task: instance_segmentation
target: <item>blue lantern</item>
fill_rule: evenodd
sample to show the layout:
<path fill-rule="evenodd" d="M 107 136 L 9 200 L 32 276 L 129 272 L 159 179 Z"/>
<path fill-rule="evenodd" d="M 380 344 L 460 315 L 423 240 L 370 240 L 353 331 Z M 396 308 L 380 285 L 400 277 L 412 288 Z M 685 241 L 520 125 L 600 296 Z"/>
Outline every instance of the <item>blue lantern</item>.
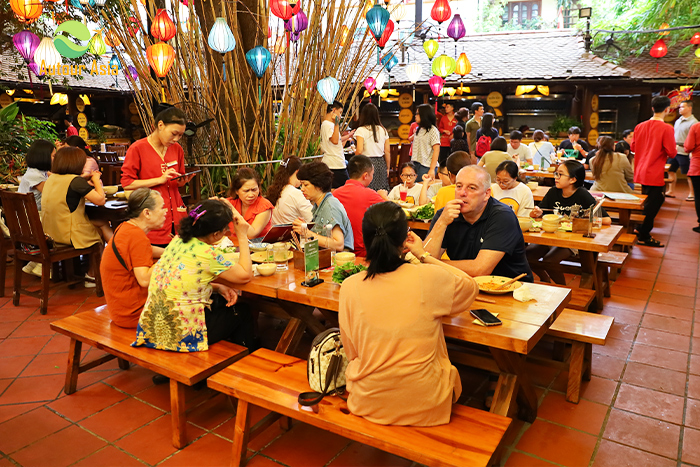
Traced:
<path fill-rule="evenodd" d="M 390 14 L 388 11 L 377 4 L 376 4 L 366 13 L 366 19 L 368 26 L 374 37 L 378 41 L 381 39 L 387 24 L 390 18 Z"/>
<path fill-rule="evenodd" d="M 326 102 L 330 105 L 332 105 L 339 91 L 339 83 L 337 79 L 333 77 L 326 77 L 326 78 L 319 80 L 317 84 L 317 88 L 319 92 Z"/>
<path fill-rule="evenodd" d="M 233 34 L 225 19 L 219 16 L 215 21 L 208 38 L 208 43 L 211 48 L 219 53 L 224 54 L 235 49 L 236 42 Z"/>
<path fill-rule="evenodd" d="M 389 54 L 387 54 L 381 59 L 381 63 L 386 69 L 389 73 L 399 62 L 398 60 L 393 53 Z"/>
<path fill-rule="evenodd" d="M 257 46 L 247 52 L 245 56 L 248 63 L 258 78 L 261 78 L 264 74 L 270 63 L 272 56 L 268 50 L 262 46 Z"/>
<path fill-rule="evenodd" d="M 122 69 L 122 65 L 116 54 L 113 54 L 109 62 L 109 68 L 112 69 L 116 66 L 117 70 L 121 70 Z"/>

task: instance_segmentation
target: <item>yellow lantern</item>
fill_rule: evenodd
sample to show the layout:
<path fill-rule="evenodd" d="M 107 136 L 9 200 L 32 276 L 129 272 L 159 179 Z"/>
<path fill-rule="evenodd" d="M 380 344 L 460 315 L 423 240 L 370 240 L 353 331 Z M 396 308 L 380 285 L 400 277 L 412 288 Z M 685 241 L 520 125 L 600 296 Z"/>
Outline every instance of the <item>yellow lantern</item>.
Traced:
<path fill-rule="evenodd" d="M 101 33 L 102 32 L 96 32 L 92 37 L 89 43 L 89 52 L 98 55 L 102 55 L 106 53 L 106 45 Z"/>
<path fill-rule="evenodd" d="M 534 90 L 537 87 L 534 85 L 521 85 L 517 86 L 515 95 L 518 96 L 528 93 Z"/>
<path fill-rule="evenodd" d="M 669 24 L 664 22 L 660 27 L 660 29 L 667 29 L 670 27 Z M 664 36 L 669 35 L 670 32 L 668 31 L 661 31 L 663 32 L 659 32 L 660 37 L 661 36 Z"/>
<path fill-rule="evenodd" d="M 424 42 L 423 45 L 424 50 L 431 61 L 437 52 L 439 48 L 439 44 L 438 41 L 432 39 Z"/>
<path fill-rule="evenodd" d="M 457 60 L 456 64 L 455 73 L 460 75 L 463 77 L 471 72 L 472 67 L 470 61 L 465 53 L 461 53 Z"/>
<path fill-rule="evenodd" d="M 446 87 L 448 88 L 444 88 L 444 90 L 450 97 L 454 97 L 457 91 L 455 88 L 451 87 Z"/>
<path fill-rule="evenodd" d="M 15 14 L 19 22 L 28 24 L 31 23 L 39 17 L 43 10 L 43 2 L 40 0 L 10 0 L 10 5 L 12 10 Z"/>
<path fill-rule="evenodd" d="M 456 67 L 456 63 L 454 59 L 444 54 L 443 54 L 436 58 L 432 64 L 432 70 L 434 74 L 443 78 L 444 78 L 451 74 L 455 71 Z"/>
<path fill-rule="evenodd" d="M 537 88 L 538 92 L 543 95 L 546 96 L 548 96 L 550 91 L 549 92 L 549 87 L 544 85 L 538 85 Z"/>

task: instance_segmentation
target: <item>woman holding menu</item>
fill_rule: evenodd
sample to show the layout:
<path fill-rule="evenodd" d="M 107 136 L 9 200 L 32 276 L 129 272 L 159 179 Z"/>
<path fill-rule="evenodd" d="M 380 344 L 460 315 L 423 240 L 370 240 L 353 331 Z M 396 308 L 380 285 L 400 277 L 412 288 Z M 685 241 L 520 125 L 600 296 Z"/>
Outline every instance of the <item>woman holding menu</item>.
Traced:
<path fill-rule="evenodd" d="M 159 112 L 155 118 L 156 128 L 149 136 L 133 143 L 128 149 L 122 169 L 121 184 L 125 190 L 134 190 L 145 187 L 158 191 L 162 196 L 165 204 L 166 218 L 162 228 L 150 231 L 147 235 L 153 245 L 163 247 L 167 246 L 175 234 L 180 220 L 188 214 L 178 189 L 187 183 L 190 177 L 182 177 L 185 172 L 184 153 L 182 147 L 177 143 L 184 133 L 186 126 L 186 115 L 179 109 L 172 107 Z"/>

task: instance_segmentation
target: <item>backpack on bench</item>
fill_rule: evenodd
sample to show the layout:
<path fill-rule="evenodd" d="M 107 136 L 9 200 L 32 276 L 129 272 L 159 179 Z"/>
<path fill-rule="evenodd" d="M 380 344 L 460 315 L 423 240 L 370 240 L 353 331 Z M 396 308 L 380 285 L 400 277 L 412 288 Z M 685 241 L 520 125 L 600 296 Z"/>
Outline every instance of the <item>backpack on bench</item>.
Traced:
<path fill-rule="evenodd" d="M 298 400 L 300 405 L 311 406 L 318 404 L 326 395 L 337 395 L 342 398 L 346 383 L 345 372 L 348 362 L 340 336 L 340 329 L 332 328 L 316 336 L 313 341 L 307 364 L 307 376 L 312 392 L 305 392 L 300 394 Z"/>

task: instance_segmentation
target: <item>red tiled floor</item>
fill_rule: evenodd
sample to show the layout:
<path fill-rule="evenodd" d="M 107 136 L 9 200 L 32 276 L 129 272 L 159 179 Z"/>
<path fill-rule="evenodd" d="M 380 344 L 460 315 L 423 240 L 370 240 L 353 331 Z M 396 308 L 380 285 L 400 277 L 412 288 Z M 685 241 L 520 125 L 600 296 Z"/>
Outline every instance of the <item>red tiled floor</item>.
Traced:
<path fill-rule="evenodd" d="M 513 452 L 508 458 L 505 464 L 505 467 L 549 467 L 557 465 L 534 457 L 524 453 L 517 452 Z"/>
<path fill-rule="evenodd" d="M 549 421 L 563 425 L 598 436 L 607 413 L 608 406 L 592 402 L 586 400 L 582 400 L 577 404 L 573 404 L 566 401 L 564 395 L 552 392 L 550 392 L 544 399 L 538 410 L 538 417 Z"/>
<path fill-rule="evenodd" d="M 695 297 L 695 288 L 688 287 L 684 285 L 685 281 L 678 283 L 670 283 L 658 282 L 658 279 L 657 282 L 653 288 L 654 292 L 663 292 L 669 294 L 673 294 L 693 298 Z"/>
<path fill-rule="evenodd" d="M 163 412 L 151 406 L 145 404 L 133 398 L 128 398 L 81 421 L 80 425 L 109 441 L 114 441 L 126 435 L 163 415 Z"/>
<path fill-rule="evenodd" d="M 616 320 L 613 324 L 608 334 L 608 338 L 611 338 L 628 341 L 634 341 L 635 336 L 638 328 L 638 324 L 627 324 L 623 322 L 619 322 Z"/>
<path fill-rule="evenodd" d="M 104 446 L 104 442 L 77 426 L 73 425 L 49 436 L 15 453 L 12 457 L 25 467 L 43 466 L 62 467 L 67 466 L 89 455 Z"/>
<path fill-rule="evenodd" d="M 652 329 L 641 328 L 637 336 L 636 342 L 666 349 L 674 350 L 682 352 L 689 352 L 690 338 L 688 337 Z"/>
<path fill-rule="evenodd" d="M 596 444 L 596 437 L 574 430 L 552 424 L 542 420 L 536 420 L 523 435 L 517 445 L 517 449 L 536 456 L 565 466 L 576 467 L 588 464 Z"/>
<path fill-rule="evenodd" d="M 221 438 L 211 434 L 207 434 L 190 445 L 186 449 L 179 451 L 173 456 L 160 465 L 164 467 L 177 467 L 193 465 L 204 467 L 218 467 L 230 464 L 232 453 L 231 443 Z"/>
<path fill-rule="evenodd" d="M 592 374 L 605 378 L 615 380 L 619 380 L 625 365 L 625 361 L 598 354 L 594 354 L 592 360 Z"/>
<path fill-rule="evenodd" d="M 385 452 L 378 449 L 354 442 L 352 442 L 345 450 L 328 465 L 330 467 L 354 467 L 358 466 L 369 467 L 393 466 L 397 467 L 410 466 L 412 462 L 394 455 Z"/>
<path fill-rule="evenodd" d="M 700 399 L 700 376 L 694 375 L 690 375 L 688 379 L 688 397 L 695 399 Z"/>
<path fill-rule="evenodd" d="M 62 390 L 64 385 L 65 379 L 65 375 L 52 375 L 50 376 L 26 377 L 16 379 L 5 391 L 0 397 L 0 405 L 7 404 L 13 404 L 31 402 L 50 401 L 55 399 Z"/>
<path fill-rule="evenodd" d="M 347 439 L 305 424 L 297 424 L 285 435 L 264 449 L 262 453 L 292 467 L 304 467 L 314 465 L 324 465 L 329 461 L 344 447 L 349 443 Z"/>
<path fill-rule="evenodd" d="M 630 352 L 633 343 L 630 341 L 612 338 L 608 338 L 604 346 L 596 345 L 593 346 L 593 351 L 594 353 L 608 356 L 623 360 L 626 360 Z"/>
<path fill-rule="evenodd" d="M 649 302 L 649 303 L 646 309 L 646 313 L 680 319 L 689 321 L 693 319 L 693 309 L 688 305 L 682 307 L 678 307 L 664 304 Z"/>
<path fill-rule="evenodd" d="M 133 395 L 137 394 L 146 389 L 153 386 L 152 378 L 155 374 L 155 373 L 140 366 L 132 365 L 130 369 L 126 371 L 119 371 L 114 375 L 104 380 L 105 383 L 125 392 Z"/>
<path fill-rule="evenodd" d="M 612 306 L 605 306 L 602 312 L 603 315 L 611 316 L 615 318 L 615 323 L 620 323 L 629 324 L 634 326 L 638 326 L 641 321 L 642 317 L 642 313 L 614 307 Z"/>
<path fill-rule="evenodd" d="M 626 384 L 622 384 L 619 390 L 615 403 L 615 408 L 638 414 L 647 416 L 677 424 L 681 424 L 683 420 L 684 402 L 684 398 L 679 396 L 674 395 Z"/>
<path fill-rule="evenodd" d="M 32 355 L 24 355 L 18 356 L 0 358 L 0 378 L 14 378 L 20 375 L 35 357 Z"/>
<path fill-rule="evenodd" d="M 686 296 L 661 292 L 654 291 L 651 296 L 650 299 L 651 302 L 658 303 L 666 305 L 671 305 L 681 307 L 687 306 L 691 299 Z"/>
<path fill-rule="evenodd" d="M 209 430 L 213 429 L 235 416 L 235 409 L 228 396 L 219 393 L 195 408 L 188 412 L 188 422 Z"/>
<path fill-rule="evenodd" d="M 36 441 L 64 428 L 71 423 L 52 412 L 44 407 L 40 407 L 36 409 L 0 424 L 0 451 L 10 454 Z"/>
<path fill-rule="evenodd" d="M 683 396 L 685 392 L 685 385 L 686 377 L 685 373 L 678 372 L 634 362 L 630 362 L 627 366 L 623 380 L 625 382 L 640 386 L 673 394 Z"/>
<path fill-rule="evenodd" d="M 675 459 L 678 451 L 678 445 L 680 437 L 680 427 L 675 425 L 638 415 L 614 409 L 611 413 L 603 436 L 607 439 L 656 454 Z"/>
<path fill-rule="evenodd" d="M 603 439 L 600 445 L 592 467 L 640 467 L 644 466 L 665 467 L 675 467 L 676 461 L 662 457 L 610 441 Z"/>
<path fill-rule="evenodd" d="M 675 318 L 650 314 L 644 316 L 642 323 L 642 328 L 648 328 L 687 336 L 691 335 L 692 321 L 688 321 Z"/>
<path fill-rule="evenodd" d="M 684 429 L 684 436 L 682 452 L 682 461 L 691 464 L 700 465 L 700 431 L 689 428 Z"/>
<path fill-rule="evenodd" d="M 104 384 L 95 384 L 87 388 L 79 390 L 72 394 L 49 404 L 50 408 L 74 421 L 79 421 L 125 399 L 126 395 Z"/>
<path fill-rule="evenodd" d="M 688 353 L 669 350 L 659 351 L 659 348 L 639 343 L 635 343 L 629 360 L 650 365 L 682 372 L 685 372 L 688 365 Z"/>
<path fill-rule="evenodd" d="M 22 371 L 21 376 L 36 376 L 56 374 L 60 374 L 65 375 L 67 363 L 67 354 L 41 354 L 36 356 L 32 362 Z"/>
<path fill-rule="evenodd" d="M 152 465 L 157 464 L 177 451 L 172 445 L 171 416 L 168 414 L 137 430 L 125 437 L 115 442 L 115 445 L 147 463 Z M 201 429 L 188 424 L 187 429 L 187 440 L 189 444 L 204 433 Z M 231 453 L 230 442 L 226 452 Z M 230 459 L 225 461 L 222 465 L 228 465 Z"/>
<path fill-rule="evenodd" d="M 50 339 L 50 336 L 34 336 L 36 337 L 13 338 L 9 338 L 1 342 L 0 343 L 0 356 L 4 357 L 26 355 L 34 355 L 38 354 Z"/>
<path fill-rule="evenodd" d="M 108 446 L 101 450 L 98 451 L 72 466 L 73 467 L 94 467 L 99 466 L 122 467 L 142 467 L 143 463 L 126 453 L 112 446 Z"/>

